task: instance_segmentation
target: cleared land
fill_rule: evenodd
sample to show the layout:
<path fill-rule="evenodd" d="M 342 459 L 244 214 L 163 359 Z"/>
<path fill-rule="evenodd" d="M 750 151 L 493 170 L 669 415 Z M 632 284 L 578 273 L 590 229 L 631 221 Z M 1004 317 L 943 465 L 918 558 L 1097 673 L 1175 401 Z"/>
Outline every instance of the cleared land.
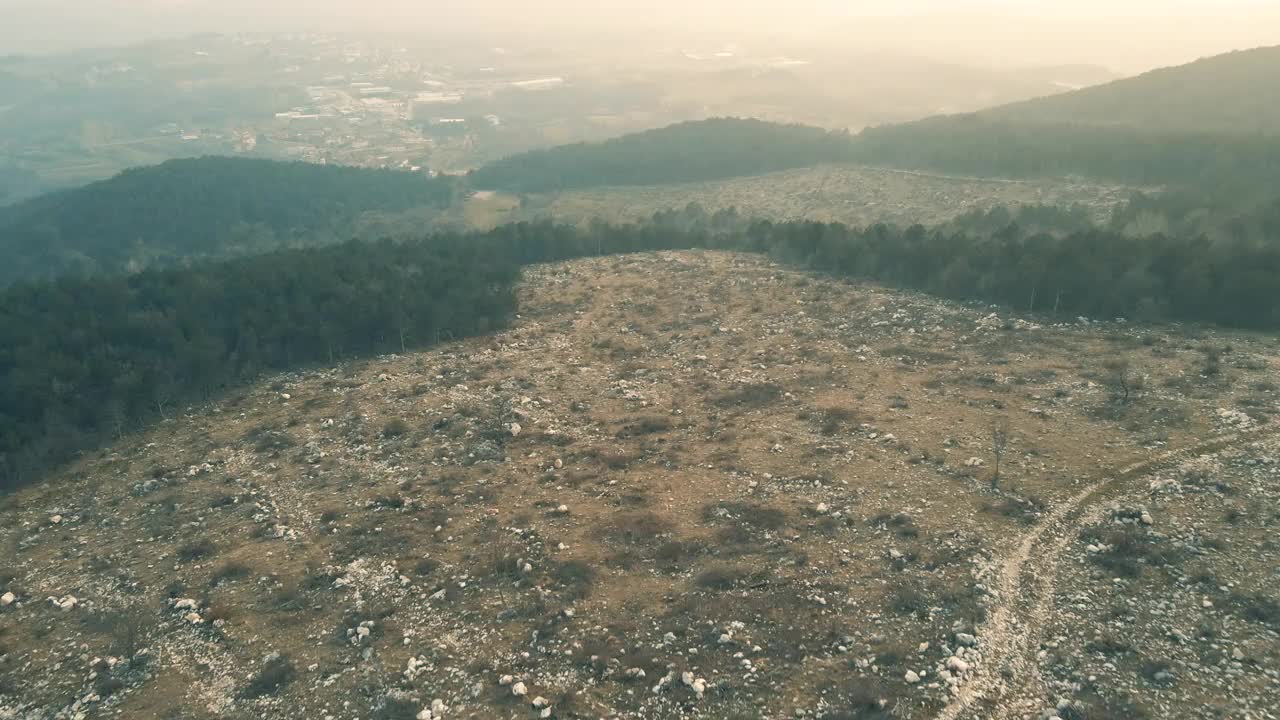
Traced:
<path fill-rule="evenodd" d="M 177 417 L 3 500 L 0 629 L 0 716 L 290 718 L 496 718 L 915 718 L 1058 717 L 1258 717 L 1280 704 L 1277 626 L 1280 454 L 1268 420 L 1279 411 L 1280 342 L 1275 337 L 1172 327 L 1029 319 L 784 269 L 753 256 L 689 251 L 593 259 L 530 269 L 514 329 L 423 353 L 282 376 Z"/>
<path fill-rule="evenodd" d="M 641 219 L 659 210 L 683 208 L 692 201 L 711 211 L 734 207 L 744 216 L 783 220 L 839 221 L 857 227 L 882 222 L 905 226 L 915 224 L 933 225 L 946 222 L 967 211 L 1025 204 L 1085 205 L 1100 222 L 1108 219 L 1113 208 L 1130 197 L 1134 188 L 1070 180 L 1013 181 L 949 176 L 846 165 L 831 165 L 720 181 L 659 186 L 615 188 L 526 197 L 517 218 L 524 219 L 549 216 L 566 221 L 586 222 L 592 218 L 620 221 Z"/>

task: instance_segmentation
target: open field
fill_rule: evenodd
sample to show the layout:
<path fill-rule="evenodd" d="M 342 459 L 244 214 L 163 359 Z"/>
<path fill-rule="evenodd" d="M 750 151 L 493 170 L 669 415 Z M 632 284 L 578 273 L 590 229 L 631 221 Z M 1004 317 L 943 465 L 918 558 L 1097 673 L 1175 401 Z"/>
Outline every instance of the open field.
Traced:
<path fill-rule="evenodd" d="M 1018 316 L 784 269 L 752 255 L 688 251 L 601 258 L 530 268 L 521 291 L 521 316 L 511 330 L 414 354 L 280 376 L 187 412 L 68 467 L 48 483 L 0 499 L 0 718 L 855 718 L 1264 718 L 1280 704 L 1279 582 L 1280 454 L 1271 418 L 1280 412 L 1280 338 L 1236 332 Z"/>
<path fill-rule="evenodd" d="M 1129 198 L 1134 189 L 1079 180 L 1014 181 L 959 177 L 846 165 L 831 165 L 721 181 L 649 187 L 612 188 L 525 197 L 522 218 L 551 216 L 566 221 L 584 221 L 594 218 L 616 221 L 641 219 L 661 210 L 682 208 L 692 201 L 711 211 L 734 207 L 744 216 L 781 220 L 837 221 L 857 227 L 881 222 L 902 225 L 944 223 L 969 210 L 1033 204 L 1070 206 L 1078 203 L 1088 208 L 1099 222 L 1106 222 L 1112 209 Z"/>

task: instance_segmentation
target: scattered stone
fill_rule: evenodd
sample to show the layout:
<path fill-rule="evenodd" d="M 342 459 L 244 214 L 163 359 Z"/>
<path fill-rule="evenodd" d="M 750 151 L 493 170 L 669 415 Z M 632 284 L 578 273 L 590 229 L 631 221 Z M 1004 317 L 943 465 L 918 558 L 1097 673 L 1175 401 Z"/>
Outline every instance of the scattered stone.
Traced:
<path fill-rule="evenodd" d="M 16 595 L 12 592 L 7 592 L 2 596 L 0 596 L 0 607 L 6 607 L 13 604 L 16 600 Z"/>
<path fill-rule="evenodd" d="M 515 696 L 520 697 L 526 696 L 528 692 L 526 685 L 522 682 L 516 682 L 511 687 L 512 694 Z"/>
<path fill-rule="evenodd" d="M 904 679 L 907 683 L 912 684 L 918 683 L 920 681 L 920 677 L 915 671 L 908 670 L 904 675 Z"/>
<path fill-rule="evenodd" d="M 955 637 L 956 641 L 960 646 L 967 647 L 975 647 L 977 644 L 977 638 L 972 634 L 960 632 L 962 633 L 956 633 Z"/>

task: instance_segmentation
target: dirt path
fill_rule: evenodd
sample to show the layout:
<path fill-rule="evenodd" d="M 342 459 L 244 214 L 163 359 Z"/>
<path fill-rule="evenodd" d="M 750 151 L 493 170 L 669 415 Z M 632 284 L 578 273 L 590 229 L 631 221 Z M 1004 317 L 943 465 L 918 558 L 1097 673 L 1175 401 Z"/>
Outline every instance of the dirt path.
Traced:
<path fill-rule="evenodd" d="M 1050 701 L 1046 685 L 1040 674 L 1036 655 L 1056 590 L 1057 565 L 1066 548 L 1079 530 L 1102 512 L 1099 501 L 1126 481 L 1152 474 L 1194 456 L 1221 451 L 1232 446 L 1257 439 L 1258 432 L 1251 430 L 1226 435 L 1186 448 L 1170 451 L 1120 469 L 1115 475 L 1098 482 L 1057 507 L 999 563 L 994 605 L 989 608 L 988 619 L 979 633 L 983 661 L 954 698 L 938 715 L 938 720 L 977 718 L 984 720 L 1010 720 L 1037 717 Z"/>

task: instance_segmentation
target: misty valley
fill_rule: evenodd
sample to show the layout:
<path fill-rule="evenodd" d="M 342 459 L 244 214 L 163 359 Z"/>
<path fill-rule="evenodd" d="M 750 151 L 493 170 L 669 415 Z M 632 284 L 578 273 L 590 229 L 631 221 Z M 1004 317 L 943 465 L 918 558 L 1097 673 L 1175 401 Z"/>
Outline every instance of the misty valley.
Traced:
<path fill-rule="evenodd" d="M 837 12 L 746 32 L 718 12 L 677 26 L 667 8 L 571 22 L 556 6 L 444 11 L 422 32 L 314 31 L 255 33 L 195 1 L 147 9 L 157 29 L 147 41 L 0 56 L 0 720 L 127 718 L 902 720 L 1266 720 L 1280 708 L 1280 49 L 1234 39 L 1222 52 L 1133 73 L 1087 62 L 982 60 L 1013 40 L 973 32 L 970 52 L 903 46 L 897 53 L 842 40 Z M 927 4 L 860 20 L 870 29 L 960 21 Z M 1012 24 L 1030 21 L 1013 10 L 973 4 Z M 201 34 L 160 32 L 178 19 Z M 372 0 L 391 17 L 397 0 Z"/>

